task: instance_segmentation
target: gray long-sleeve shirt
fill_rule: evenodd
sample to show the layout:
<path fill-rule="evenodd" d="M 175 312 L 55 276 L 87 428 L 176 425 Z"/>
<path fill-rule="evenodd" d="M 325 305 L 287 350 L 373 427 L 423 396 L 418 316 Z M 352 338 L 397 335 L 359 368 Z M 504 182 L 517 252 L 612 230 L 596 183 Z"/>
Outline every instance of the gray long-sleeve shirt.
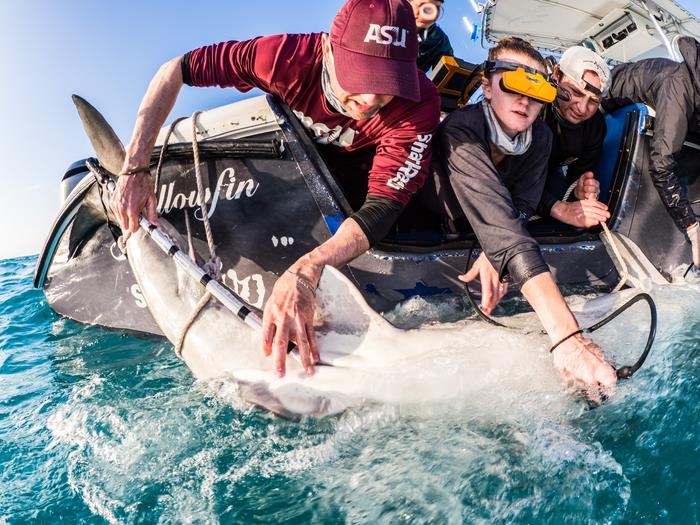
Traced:
<path fill-rule="evenodd" d="M 552 135 L 546 124 L 538 119 L 533 125 L 532 144 L 523 155 L 508 156 L 496 167 L 491 157 L 487 127 L 481 104 L 475 104 L 450 114 L 440 126 L 434 150 L 433 172 L 425 191 L 434 193 L 435 198 L 426 200 L 438 203 L 451 223 L 457 225 L 466 218 L 477 237 L 485 254 L 501 277 L 509 274 L 513 282 L 522 285 L 529 279 L 548 270 L 536 242 L 526 229 L 527 220 L 535 211 L 543 190 L 552 142 Z"/>

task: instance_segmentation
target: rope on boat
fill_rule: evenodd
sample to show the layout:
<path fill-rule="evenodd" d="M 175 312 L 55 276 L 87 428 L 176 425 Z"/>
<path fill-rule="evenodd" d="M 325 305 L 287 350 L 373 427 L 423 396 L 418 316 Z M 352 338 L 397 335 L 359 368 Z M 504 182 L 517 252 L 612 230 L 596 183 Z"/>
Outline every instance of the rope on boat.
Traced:
<path fill-rule="evenodd" d="M 566 202 L 571 194 L 574 190 L 577 184 L 578 180 L 577 180 L 570 185 L 561 199 L 561 201 Z"/>
<path fill-rule="evenodd" d="M 204 271 L 213 279 L 218 281 L 220 277 L 221 259 L 217 256 L 206 203 L 204 187 L 200 166 L 200 160 L 197 136 L 197 119 L 201 112 L 196 110 L 191 116 L 193 157 L 200 206 L 205 233 L 210 254 L 210 258 L 203 266 Z M 213 295 L 206 289 L 204 294 L 194 308 L 190 315 L 181 328 L 174 343 L 176 355 L 182 360 L 182 349 L 187 333 L 203 309 L 209 302 Z M 191 236 L 189 226 L 189 220 L 187 214 L 185 215 L 188 234 L 191 243 Z M 167 143 L 167 139 L 161 152 L 161 161 Z"/>
<path fill-rule="evenodd" d="M 620 282 L 613 288 L 612 293 L 619 291 L 623 287 L 625 283 L 629 282 L 633 286 L 640 289 L 644 289 L 644 287 L 640 281 L 629 274 L 628 268 L 620 252 L 615 238 L 610 231 L 606 223 L 601 221 L 601 225 L 616 258 L 619 264 Z"/>
<path fill-rule="evenodd" d="M 205 269 L 210 270 L 212 277 L 219 279 L 220 269 L 220 260 L 217 256 L 206 203 L 204 188 L 200 166 L 199 148 L 197 138 L 197 119 L 201 112 L 196 110 L 191 117 L 192 125 L 192 140 L 194 163 L 198 191 L 200 198 L 200 206 L 202 213 L 202 218 L 211 258 L 205 265 Z"/>
<path fill-rule="evenodd" d="M 169 143 L 170 137 L 176 125 L 187 117 L 179 117 L 172 122 L 169 127 L 164 139 L 159 156 L 158 164 L 157 165 L 154 183 L 154 190 L 156 195 L 160 186 L 160 182 L 163 164 L 166 151 Z"/>
<path fill-rule="evenodd" d="M 625 283 L 629 282 L 634 287 L 644 289 L 644 287 L 640 281 L 629 274 L 628 268 L 619 250 L 618 244 L 605 222 L 601 220 L 600 224 L 607 238 L 616 258 L 619 263 L 620 275 L 620 280 L 617 285 L 613 288 L 612 293 L 619 291 L 623 287 Z M 575 189 L 577 181 L 569 186 L 561 200 L 563 201 L 567 201 L 570 195 Z"/>

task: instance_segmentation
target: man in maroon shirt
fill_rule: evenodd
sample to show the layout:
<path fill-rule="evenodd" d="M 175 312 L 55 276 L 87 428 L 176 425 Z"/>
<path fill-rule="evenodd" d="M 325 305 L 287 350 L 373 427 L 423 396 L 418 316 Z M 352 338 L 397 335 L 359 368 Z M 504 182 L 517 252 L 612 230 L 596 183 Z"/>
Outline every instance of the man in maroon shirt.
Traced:
<path fill-rule="evenodd" d="M 314 301 L 313 293 L 324 265 L 343 266 L 383 237 L 427 176 L 431 155 L 431 138 L 439 119 L 439 93 L 416 66 L 418 43 L 413 12 L 406 0 L 348 0 L 334 18 L 330 34 L 278 35 L 238 42 L 232 41 L 199 48 L 163 64 L 152 80 L 139 109 L 132 139 L 126 150 L 126 157 L 111 204 L 125 231 L 137 232 L 140 212 L 157 225 L 156 200 L 147 168 L 158 132 L 172 108 L 182 85 L 234 87 L 243 92 L 255 87 L 277 96 L 290 107 L 318 144 L 321 152 L 345 187 L 363 188 L 348 196 L 356 211 L 329 240 L 300 258 L 279 277 L 263 311 L 263 353 L 274 356 L 274 366 L 279 377 L 285 374 L 286 349 L 289 339 L 297 344 L 303 366 L 310 375 L 319 358 L 313 325 Z"/>

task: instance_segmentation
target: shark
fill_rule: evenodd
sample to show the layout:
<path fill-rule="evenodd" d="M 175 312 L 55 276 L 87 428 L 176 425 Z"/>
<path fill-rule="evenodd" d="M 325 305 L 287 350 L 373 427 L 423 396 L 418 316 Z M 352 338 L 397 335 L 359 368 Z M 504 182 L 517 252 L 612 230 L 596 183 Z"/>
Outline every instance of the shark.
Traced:
<path fill-rule="evenodd" d="M 240 314 L 215 297 L 206 298 L 207 288 L 151 238 L 148 229 L 144 227 L 126 241 L 127 258 L 149 310 L 167 338 L 180 348 L 180 356 L 198 380 L 224 380 L 232 382 L 243 400 L 290 419 L 337 414 L 351 407 L 371 403 L 413 404 L 457 402 L 476 395 L 487 398 L 492 410 L 522 402 L 523 397 L 535 396 L 534 408 L 541 409 L 543 398 L 566 404 L 571 398 L 565 391 L 546 351 L 550 341 L 538 330 L 539 322 L 534 313 L 522 314 L 511 319 L 514 329 L 497 328 L 476 320 L 429 325 L 411 329 L 398 328 L 370 307 L 354 284 L 340 271 L 331 267 L 324 269 L 317 292 L 316 328 L 321 362 L 313 375 L 307 375 L 292 351 L 284 378 L 276 378 L 271 359 L 262 355 L 260 333 L 255 323 L 242 323 Z M 81 97 L 73 96 L 87 134 L 102 166 L 113 173 L 120 169 L 124 158 L 124 147 L 102 115 Z M 628 298 L 634 290 L 625 290 L 581 302 L 575 310 L 581 322 L 602 317 Z M 186 238 L 162 218 L 158 230 L 176 246 L 187 246 Z M 626 269 L 633 275 L 647 276 L 647 268 L 631 259 Z M 197 267 L 196 254 L 190 254 L 192 264 Z"/>
<path fill-rule="evenodd" d="M 260 331 L 242 322 L 237 313 L 213 297 L 200 308 L 207 290 L 150 238 L 146 230 L 130 235 L 126 245 L 127 257 L 149 310 L 167 338 L 181 347 L 180 356 L 197 380 L 228 380 L 234 384 L 241 399 L 285 418 L 296 420 L 307 416 L 322 417 L 339 413 L 349 408 L 371 403 L 399 405 L 454 402 L 489 391 L 492 402 L 499 397 L 507 406 L 523 395 L 535 395 L 565 403 L 567 395 L 546 351 L 549 344 L 534 313 L 519 314 L 512 319 L 512 328 L 493 327 L 478 320 L 465 319 L 457 322 L 432 324 L 410 329 L 396 327 L 369 306 L 353 283 L 340 271 L 330 266 L 324 269 L 317 291 L 317 313 L 315 321 L 321 362 L 313 375 L 307 375 L 293 352 L 289 355 L 286 376 L 276 377 L 271 359 L 261 353 Z M 573 308 L 580 320 L 587 323 L 604 316 L 637 291 L 630 289 L 577 302 Z M 185 246 L 187 241 L 166 221 L 161 219 L 161 228 L 175 246 Z"/>

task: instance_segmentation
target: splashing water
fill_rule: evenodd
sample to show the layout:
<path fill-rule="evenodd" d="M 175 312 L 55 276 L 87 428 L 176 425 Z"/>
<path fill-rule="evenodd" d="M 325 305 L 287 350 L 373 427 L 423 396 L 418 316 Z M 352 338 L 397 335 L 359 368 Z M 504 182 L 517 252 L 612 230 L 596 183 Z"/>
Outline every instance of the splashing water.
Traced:
<path fill-rule="evenodd" d="M 166 342 L 80 325 L 52 314 L 40 291 L 30 288 L 34 257 L 0 261 L 0 523 L 225 523 L 699 523 L 700 431 L 696 408 L 700 402 L 700 331 L 695 313 L 700 305 L 700 287 L 671 285 L 653 292 L 659 312 L 659 332 L 647 364 L 632 380 L 620 384 L 616 398 L 595 411 L 560 389 L 546 351 L 546 340 L 536 334 L 525 336 L 479 324 L 465 336 L 463 346 L 436 349 L 432 367 L 401 370 L 431 382 L 425 374 L 442 374 L 444 400 L 361 406 L 334 417 L 291 423 L 247 406 L 238 399 L 235 388 L 223 381 L 196 382 Z M 649 316 L 641 307 L 632 309 L 595 335 L 606 349 L 626 355 L 642 349 Z M 441 302 L 414 299 L 388 315 L 399 324 L 433 319 L 452 320 L 468 313 L 455 298 Z M 469 366 L 450 367 L 458 351 L 471 351 Z"/>

